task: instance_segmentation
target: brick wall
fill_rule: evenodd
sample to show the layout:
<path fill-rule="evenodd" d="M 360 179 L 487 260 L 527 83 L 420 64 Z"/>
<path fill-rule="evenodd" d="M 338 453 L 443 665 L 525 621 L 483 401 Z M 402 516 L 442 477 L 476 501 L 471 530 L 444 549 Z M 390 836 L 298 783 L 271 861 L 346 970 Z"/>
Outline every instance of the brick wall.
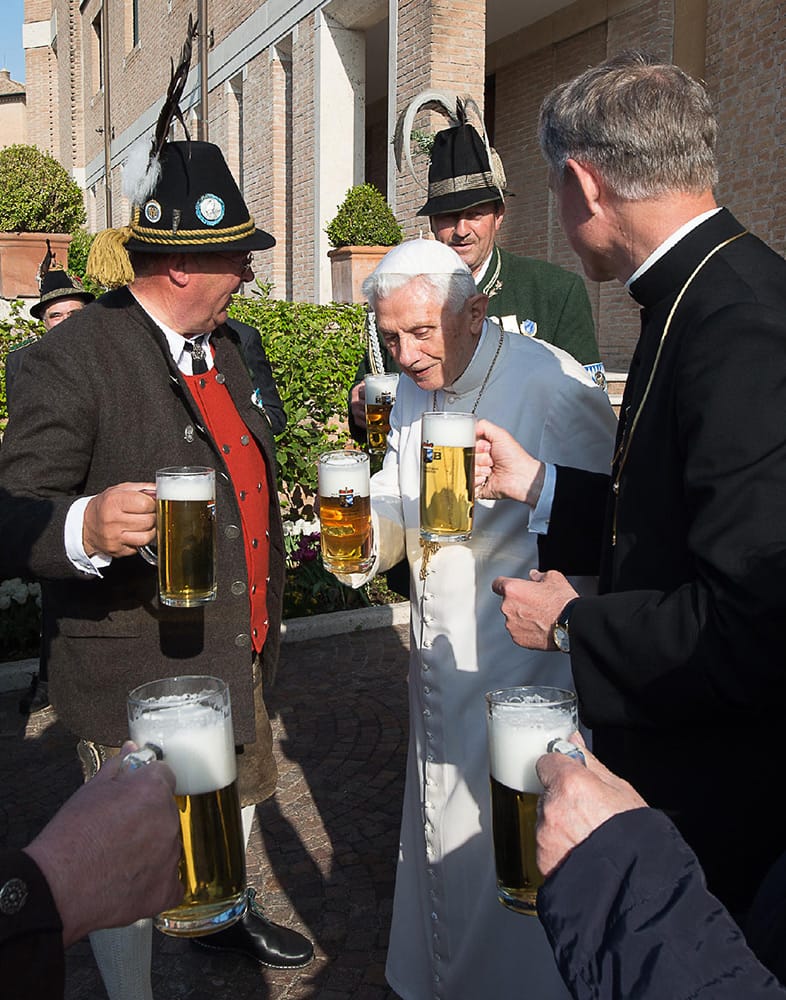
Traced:
<path fill-rule="evenodd" d="M 314 57 L 315 51 L 315 14 L 300 22 L 292 47 L 292 214 L 292 296 L 294 300 L 314 301 L 315 286 L 314 243 L 315 236 L 314 161 L 315 125 L 314 119 L 315 91 Z"/>
<path fill-rule="evenodd" d="M 740 0 L 730 5 L 722 0 L 713 0 L 708 4 L 706 82 L 714 101 L 719 120 L 718 163 L 720 176 L 718 199 L 755 233 L 767 241 L 782 255 L 786 250 L 786 196 L 784 192 L 782 153 L 786 123 L 784 107 L 786 80 L 784 65 L 786 48 L 786 10 L 783 3 Z"/>

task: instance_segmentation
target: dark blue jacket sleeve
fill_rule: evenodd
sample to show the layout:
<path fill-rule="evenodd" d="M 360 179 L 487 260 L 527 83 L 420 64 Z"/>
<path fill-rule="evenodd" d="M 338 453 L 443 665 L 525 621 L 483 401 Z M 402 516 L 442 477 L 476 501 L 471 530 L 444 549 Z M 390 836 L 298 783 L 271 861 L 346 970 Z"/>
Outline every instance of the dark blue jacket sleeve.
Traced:
<path fill-rule="evenodd" d="M 283 403 L 280 397 L 259 333 L 257 329 L 234 319 L 227 319 L 227 325 L 238 334 L 243 355 L 250 374 L 253 385 L 260 393 L 265 412 L 275 436 L 281 434 L 286 427 L 287 419 Z"/>
<path fill-rule="evenodd" d="M 561 973 L 576 1000 L 784 1000 L 786 991 L 753 954 L 736 924 L 718 900 L 707 891 L 698 860 L 665 815 L 653 809 L 638 809 L 613 817 L 577 846 L 538 892 L 538 912 L 552 946 Z"/>

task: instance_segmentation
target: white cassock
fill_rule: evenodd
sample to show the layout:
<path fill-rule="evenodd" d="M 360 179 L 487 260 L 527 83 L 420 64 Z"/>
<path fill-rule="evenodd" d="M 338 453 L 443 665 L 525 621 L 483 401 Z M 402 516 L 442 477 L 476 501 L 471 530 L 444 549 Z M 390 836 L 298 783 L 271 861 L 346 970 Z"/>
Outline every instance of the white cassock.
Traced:
<path fill-rule="evenodd" d="M 368 575 L 350 577 L 355 586 L 400 560 L 406 551 L 411 569 L 411 654 L 409 674 L 410 736 L 398 865 L 386 975 L 392 988 L 406 1000 L 500 1000 L 561 1000 L 568 997 L 538 918 L 513 913 L 498 903 L 493 856 L 484 693 L 490 689 L 525 684 L 543 684 L 573 689 L 569 656 L 525 650 L 512 642 L 490 583 L 499 575 L 525 578 L 538 563 L 536 535 L 528 531 L 529 507 L 514 501 L 476 501 L 471 542 L 446 544 L 430 559 L 426 581 L 420 580 L 419 505 L 421 413 L 434 407 L 434 395 L 401 376 L 383 468 L 372 479 L 371 493 L 375 528 L 376 563 Z M 540 341 L 503 333 L 501 347 L 475 412 L 508 430 L 528 451 L 543 461 L 608 473 L 616 421 L 607 397 L 571 356 Z M 436 410 L 471 412 L 500 342 L 500 329 L 489 321 L 470 365 L 451 388 L 436 392 Z"/>

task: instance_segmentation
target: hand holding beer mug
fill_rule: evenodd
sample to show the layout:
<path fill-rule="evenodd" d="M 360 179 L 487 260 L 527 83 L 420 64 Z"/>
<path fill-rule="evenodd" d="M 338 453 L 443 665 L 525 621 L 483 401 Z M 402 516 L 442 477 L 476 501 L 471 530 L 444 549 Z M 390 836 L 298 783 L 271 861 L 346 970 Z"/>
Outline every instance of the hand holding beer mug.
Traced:
<path fill-rule="evenodd" d="M 364 573 L 373 565 L 369 459 L 369 455 L 356 449 L 323 453 L 318 459 L 318 481 L 321 552 L 324 566 L 331 572 L 341 574 Z"/>
<path fill-rule="evenodd" d="M 176 776 L 175 798 L 178 806 L 183 847 L 178 873 L 185 890 L 180 906 L 162 913 L 154 921 L 159 930 L 174 936 L 196 936 L 220 930 L 236 922 L 246 910 L 245 853 L 236 776 L 236 760 L 228 686 L 221 679 L 204 676 L 183 676 L 146 683 L 130 692 L 127 702 L 130 738 L 142 749 L 131 756 L 144 763 L 146 749 L 159 753 Z"/>
<path fill-rule="evenodd" d="M 157 555 L 144 545 L 139 551 L 147 561 L 158 566 L 159 595 L 161 604 L 178 607 L 193 607 L 215 600 L 217 590 L 215 568 L 215 472 L 212 468 L 193 466 L 159 469 L 156 474 L 157 528 Z"/>
<path fill-rule="evenodd" d="M 387 435 L 390 429 L 390 412 L 395 401 L 399 375 L 395 374 L 380 374 L 365 376 L 365 409 L 368 450 L 371 455 L 385 455 Z"/>
<path fill-rule="evenodd" d="M 471 538 L 474 495 L 475 415 L 471 413 L 435 412 L 424 412 L 422 416 L 420 506 L 420 534 L 422 539 L 433 542 L 466 541 Z"/>
<path fill-rule="evenodd" d="M 532 686 L 509 688 L 486 693 L 489 748 L 493 838 L 499 899 L 506 907 L 517 912 L 532 915 L 536 914 L 536 897 L 543 878 L 536 865 L 536 824 L 538 798 L 544 789 L 536 773 L 536 763 L 554 740 L 567 740 L 578 727 L 576 693 L 558 688 Z"/>

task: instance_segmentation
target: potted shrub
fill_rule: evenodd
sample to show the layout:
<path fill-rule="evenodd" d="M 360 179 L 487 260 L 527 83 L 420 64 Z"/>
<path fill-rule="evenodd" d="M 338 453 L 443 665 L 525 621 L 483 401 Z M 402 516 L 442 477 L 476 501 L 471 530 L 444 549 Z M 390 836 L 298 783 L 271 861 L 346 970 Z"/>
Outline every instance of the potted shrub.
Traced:
<path fill-rule="evenodd" d="M 59 266 L 67 267 L 70 234 L 87 220 L 82 190 L 60 163 L 34 146 L 17 144 L 0 150 L 0 296 L 10 299 L 19 296 L 38 297 L 37 270 L 46 251 L 47 237 Z"/>
<path fill-rule="evenodd" d="M 373 184 L 361 184 L 349 189 L 335 216 L 325 229 L 332 249 L 329 253 L 334 302 L 363 302 L 362 283 L 388 249 L 401 242 L 404 233 L 381 192 Z"/>

